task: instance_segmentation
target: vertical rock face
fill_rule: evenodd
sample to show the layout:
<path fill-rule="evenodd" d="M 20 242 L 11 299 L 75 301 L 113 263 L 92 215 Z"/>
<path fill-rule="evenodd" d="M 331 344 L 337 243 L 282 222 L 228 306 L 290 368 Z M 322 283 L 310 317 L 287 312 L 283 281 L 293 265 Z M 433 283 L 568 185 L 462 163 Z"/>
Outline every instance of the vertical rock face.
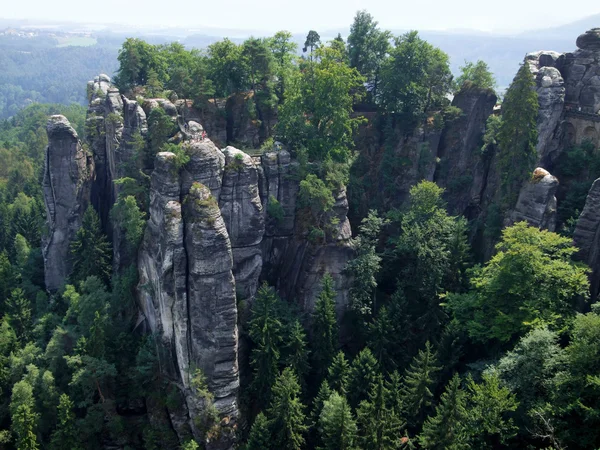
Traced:
<path fill-rule="evenodd" d="M 481 143 L 487 119 L 491 114 L 497 99 L 493 91 L 474 88 L 459 91 L 453 100 L 452 105 L 461 109 L 462 113 L 461 117 L 447 125 L 443 131 L 438 150 L 438 157 L 440 162 L 435 174 L 435 181 L 441 187 L 447 188 L 445 194 L 450 212 L 454 214 L 464 214 L 469 206 L 478 206 L 486 178 L 487 168 L 481 156 Z"/>
<path fill-rule="evenodd" d="M 43 189 L 47 215 L 48 234 L 44 236 L 42 247 L 45 269 L 45 276 L 46 288 L 50 291 L 56 291 L 64 284 L 71 269 L 69 247 L 81 225 L 82 218 L 89 202 L 90 188 L 94 170 L 93 162 L 89 156 L 82 148 L 77 134 L 68 121 L 64 116 L 57 115 L 50 118 L 47 125 L 48 143 L 45 159 Z"/>
<path fill-rule="evenodd" d="M 537 168 L 533 173 L 532 177 L 520 191 L 517 203 L 514 209 L 509 215 L 507 226 L 525 220 L 532 226 L 551 231 L 555 231 L 556 227 L 556 213 L 557 201 L 555 196 L 558 185 L 558 180 L 543 168 Z"/>
<path fill-rule="evenodd" d="M 171 153 L 158 153 L 151 181 L 150 217 L 137 262 L 140 276 L 139 290 L 140 305 L 150 331 L 159 335 L 163 343 L 163 372 L 180 385 L 185 402 L 185 410 L 181 420 L 182 411 L 169 411 L 175 423 L 181 424 L 176 428 L 181 437 L 184 422 L 200 437 L 192 418 L 206 410 L 204 400 L 197 395 L 190 384 L 195 370 L 200 368 L 206 377 L 218 411 L 233 425 L 238 415 L 237 394 L 239 383 L 237 349 L 237 313 L 231 242 L 216 199 L 208 188 L 196 180 L 210 180 L 205 173 L 185 172 L 188 189 L 175 164 L 175 155 Z M 218 448 L 230 448 L 233 443 L 231 435 L 226 433 L 225 441 L 218 444 Z M 223 172 L 213 174 L 220 178 Z"/>
<path fill-rule="evenodd" d="M 560 143 L 560 130 L 559 123 L 563 114 L 565 98 L 565 90 L 563 77 L 559 69 L 563 66 L 564 56 L 555 52 L 543 51 L 529 54 L 524 58 L 536 80 L 536 89 L 539 107 L 537 123 L 538 139 L 536 147 L 539 162 L 549 164 L 556 158 Z"/>
<path fill-rule="evenodd" d="M 113 242 L 114 262 L 115 269 L 124 266 L 131 262 L 123 259 L 127 253 L 124 249 L 125 243 L 119 228 L 111 224 L 109 218 L 110 211 L 119 194 L 119 187 L 114 181 L 125 176 L 127 165 L 135 164 L 133 141 L 136 132 L 145 137 L 147 130 L 146 114 L 137 102 L 126 98 L 115 88 L 111 85 L 109 76 L 101 75 L 88 83 L 88 90 L 89 106 L 86 121 L 87 138 L 94 157 L 96 172 L 96 177 L 92 187 L 91 200 L 98 213 L 105 230 Z"/>
<path fill-rule="evenodd" d="M 226 147 L 223 152 L 225 156 L 225 167 L 219 201 L 219 207 L 227 228 L 233 251 L 234 271 L 238 300 L 248 300 L 252 298 L 258 287 L 258 280 L 262 270 L 262 254 L 260 246 L 265 232 L 265 216 L 259 192 L 259 169 L 253 159 L 245 153 L 232 147 Z"/>
<path fill-rule="evenodd" d="M 600 179 L 597 179 L 593 184 L 588 194 L 584 208 L 578 220 L 573 239 L 575 246 L 579 248 L 578 258 L 587 264 L 592 268 L 592 273 L 590 276 L 590 291 L 592 301 L 596 299 L 598 295 L 600 286 L 600 186 Z"/>

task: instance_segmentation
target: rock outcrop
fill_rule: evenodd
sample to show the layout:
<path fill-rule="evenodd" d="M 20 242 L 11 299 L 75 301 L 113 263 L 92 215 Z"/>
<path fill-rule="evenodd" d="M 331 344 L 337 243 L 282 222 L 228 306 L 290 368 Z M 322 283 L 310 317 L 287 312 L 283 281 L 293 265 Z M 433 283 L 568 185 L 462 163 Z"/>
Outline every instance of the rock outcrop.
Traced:
<path fill-rule="evenodd" d="M 63 286 L 71 270 L 71 262 L 69 247 L 81 225 L 83 215 L 89 204 L 91 182 L 94 174 L 94 166 L 92 158 L 82 147 L 76 132 L 64 116 L 58 115 L 50 117 L 47 125 L 48 145 L 46 149 L 43 184 L 43 191 L 46 209 L 48 231 L 43 237 L 42 248 L 45 270 L 45 287 L 51 292 L 55 292 Z"/>
<path fill-rule="evenodd" d="M 586 263 L 592 268 L 592 272 L 590 276 L 590 292 L 592 301 L 597 298 L 600 290 L 600 184 L 600 179 L 597 179 L 593 184 L 587 196 L 585 206 L 577 222 L 576 228 L 573 237 L 574 245 L 579 248 L 578 259 Z"/>
<path fill-rule="evenodd" d="M 557 213 L 556 215 L 557 201 L 555 196 L 558 186 L 558 180 L 543 168 L 536 168 L 531 178 L 521 190 L 514 210 L 509 213 L 508 220 L 505 225 L 509 226 L 520 221 L 526 221 L 532 226 L 542 229 L 546 229 L 550 231 L 555 231 L 556 225 Z"/>
<path fill-rule="evenodd" d="M 477 209 L 481 200 L 481 194 L 485 187 L 489 162 L 483 159 L 481 153 L 481 143 L 487 120 L 492 113 L 497 99 L 493 91 L 486 89 L 473 88 L 463 89 L 454 97 L 452 105 L 462 110 L 461 116 L 446 126 L 443 131 L 437 153 L 439 160 L 434 179 L 439 186 L 446 188 L 445 197 L 448 202 L 449 211 L 453 214 L 466 214 L 469 207 Z"/>

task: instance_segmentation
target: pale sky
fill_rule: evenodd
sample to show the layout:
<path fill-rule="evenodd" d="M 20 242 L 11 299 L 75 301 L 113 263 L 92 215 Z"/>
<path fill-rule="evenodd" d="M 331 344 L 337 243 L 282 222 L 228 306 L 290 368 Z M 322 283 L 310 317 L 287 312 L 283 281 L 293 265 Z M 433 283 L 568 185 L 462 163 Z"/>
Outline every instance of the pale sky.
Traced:
<path fill-rule="evenodd" d="M 383 28 L 394 29 L 474 29 L 486 31 L 517 31 L 543 28 L 564 24 L 600 12 L 600 3 L 596 0 L 505 0 L 499 1 L 477 0 L 263 0 L 101 0 L 1 0 L 0 18 L 67 21 L 95 23 L 114 23 L 133 26 L 180 27 L 199 29 L 220 28 L 273 31 L 284 29 L 294 32 L 304 32 L 309 29 L 322 30 L 338 29 L 349 26 L 357 10 L 366 9 L 375 17 Z"/>

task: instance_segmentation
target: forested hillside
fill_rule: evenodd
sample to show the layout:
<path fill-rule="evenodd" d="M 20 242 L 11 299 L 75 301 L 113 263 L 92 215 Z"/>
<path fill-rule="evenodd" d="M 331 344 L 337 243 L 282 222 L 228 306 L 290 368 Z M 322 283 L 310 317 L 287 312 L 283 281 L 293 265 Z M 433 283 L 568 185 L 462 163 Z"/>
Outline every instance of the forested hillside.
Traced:
<path fill-rule="evenodd" d="M 593 86 L 600 69 L 600 31 L 582 33 L 574 53 L 538 52 L 527 55 L 499 107 L 495 79 L 484 61 L 465 62 L 459 77 L 452 77 L 448 56 L 414 31 L 398 36 L 382 29 L 366 11 L 358 11 L 348 37 L 326 42 L 312 29 L 299 50 L 287 31 L 237 44 L 226 38 L 199 52 L 177 43 L 154 45 L 139 39 L 126 39 L 119 52 L 117 76 L 98 75 L 87 84 L 88 106 L 31 105 L 0 124 L 0 448 L 13 449 L 378 449 L 595 449 L 600 447 L 600 267 L 597 234 L 600 230 L 600 187 L 597 157 L 600 98 Z"/>

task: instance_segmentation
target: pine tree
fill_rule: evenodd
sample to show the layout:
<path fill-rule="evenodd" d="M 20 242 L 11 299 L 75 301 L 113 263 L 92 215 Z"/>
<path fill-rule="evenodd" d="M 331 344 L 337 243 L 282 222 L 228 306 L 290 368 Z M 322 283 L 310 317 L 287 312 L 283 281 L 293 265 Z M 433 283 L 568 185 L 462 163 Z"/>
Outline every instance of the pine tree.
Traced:
<path fill-rule="evenodd" d="M 335 356 L 336 349 L 338 344 L 338 328 L 335 309 L 335 292 L 333 288 L 333 279 L 330 274 L 325 274 L 321 282 L 322 289 L 316 302 L 313 317 L 312 335 L 313 359 L 313 366 L 318 374 L 318 379 L 322 379 L 325 375 Z"/>
<path fill-rule="evenodd" d="M 378 372 L 377 361 L 368 347 L 360 352 L 353 361 L 350 369 L 348 395 L 350 402 L 353 407 L 357 407 L 360 402 L 366 399 L 377 377 Z"/>
<path fill-rule="evenodd" d="M 351 409 L 345 398 L 337 392 L 333 392 L 328 399 L 324 403 L 319 422 L 319 428 L 324 450 L 351 450 L 356 448 L 355 443 L 357 431 L 356 423 L 353 417 Z"/>
<path fill-rule="evenodd" d="M 409 425 L 413 428 L 422 422 L 432 404 L 433 396 L 432 388 L 435 384 L 435 374 L 441 369 L 436 365 L 436 357 L 429 342 L 425 344 L 425 350 L 420 350 L 405 374 L 401 391 L 402 392 L 404 408 L 404 416 L 408 419 Z"/>
<path fill-rule="evenodd" d="M 20 288 L 12 290 L 10 299 L 7 302 L 9 323 L 15 332 L 20 342 L 24 344 L 28 341 L 33 327 L 32 320 L 31 302 L 26 298 L 22 289 Z"/>
<path fill-rule="evenodd" d="M 397 345 L 395 339 L 395 328 L 390 313 L 386 307 L 382 307 L 379 311 L 374 321 L 369 325 L 368 338 L 368 345 L 372 350 L 373 354 L 377 360 L 379 365 L 383 371 L 388 372 L 392 370 L 396 367 L 396 363 L 393 357 L 393 347 Z"/>
<path fill-rule="evenodd" d="M 286 346 L 287 357 L 285 361 L 295 372 L 302 386 L 304 384 L 304 378 L 309 370 L 307 345 L 306 342 L 306 334 L 304 329 L 298 320 L 295 320 L 292 324 L 290 328 Z"/>
<path fill-rule="evenodd" d="M 305 422 L 304 406 L 299 398 L 300 394 L 300 386 L 294 371 L 290 368 L 285 368 L 274 384 L 272 391 L 272 400 L 267 412 L 268 423 L 273 436 L 272 442 L 273 448 L 289 450 L 297 450 L 301 449 L 305 441 L 304 435 L 308 428 Z"/>
<path fill-rule="evenodd" d="M 278 300 L 277 296 L 273 289 L 264 283 L 259 289 L 252 310 L 252 317 L 249 323 L 249 335 L 254 344 L 251 354 L 251 366 L 253 370 L 253 378 L 251 387 L 256 397 L 259 408 L 267 405 L 269 401 L 272 387 L 278 375 L 278 366 L 281 354 L 282 338 L 282 324 L 278 316 L 277 306 Z"/>
<path fill-rule="evenodd" d="M 343 351 L 339 351 L 337 355 L 334 358 L 328 370 L 328 382 L 331 389 L 336 391 L 343 395 L 345 395 L 347 391 L 349 377 L 350 367 Z"/>
<path fill-rule="evenodd" d="M 271 435 L 266 416 L 262 412 L 257 415 L 251 428 L 247 443 L 246 442 L 245 450 L 267 450 L 271 448 Z"/>
<path fill-rule="evenodd" d="M 59 401 L 57 418 L 58 422 L 56 429 L 52 435 L 51 440 L 51 448 L 54 450 L 70 449 L 75 450 L 81 449 L 77 437 L 77 430 L 75 424 L 75 416 L 73 412 L 74 404 L 67 394 L 62 394 Z"/>
<path fill-rule="evenodd" d="M 460 378 L 455 374 L 441 397 L 441 402 L 436 409 L 435 416 L 428 418 L 418 439 L 420 444 L 424 449 L 445 450 L 453 450 L 466 449 L 470 448 L 466 441 L 466 435 L 464 422 L 466 418 L 467 413 L 465 409 L 465 394 L 460 388 Z"/>
<path fill-rule="evenodd" d="M 401 447 L 401 433 L 405 426 L 399 415 L 398 411 L 390 404 L 394 403 L 391 392 L 388 389 L 382 377 L 378 376 L 369 394 L 369 399 L 361 402 L 357 412 L 357 420 L 359 428 L 359 440 L 360 448 L 367 448 L 375 450 L 393 450 Z"/>
<path fill-rule="evenodd" d="M 533 168 L 536 158 L 538 102 L 534 78 L 529 68 L 529 64 L 523 64 L 514 79 L 506 93 L 502 107 L 502 122 L 499 133 L 498 140 L 500 148 L 498 169 L 502 176 L 503 206 L 508 209 L 516 202 L 519 190 Z"/>
<path fill-rule="evenodd" d="M 10 403 L 11 425 L 12 430 L 16 436 L 16 446 L 17 450 L 37 450 L 39 446 L 36 435 L 36 430 L 39 417 L 35 410 L 35 404 L 32 386 L 27 381 L 23 380 L 14 385 Z"/>
<path fill-rule="evenodd" d="M 112 257 L 110 245 L 106 237 L 102 232 L 99 218 L 93 207 L 88 207 L 83 217 L 81 226 L 77 232 L 75 239 L 72 243 L 70 249 L 73 263 L 73 267 L 71 277 L 71 281 L 83 281 L 90 276 L 96 276 L 107 284 L 109 283 L 111 271 L 111 261 Z"/>

